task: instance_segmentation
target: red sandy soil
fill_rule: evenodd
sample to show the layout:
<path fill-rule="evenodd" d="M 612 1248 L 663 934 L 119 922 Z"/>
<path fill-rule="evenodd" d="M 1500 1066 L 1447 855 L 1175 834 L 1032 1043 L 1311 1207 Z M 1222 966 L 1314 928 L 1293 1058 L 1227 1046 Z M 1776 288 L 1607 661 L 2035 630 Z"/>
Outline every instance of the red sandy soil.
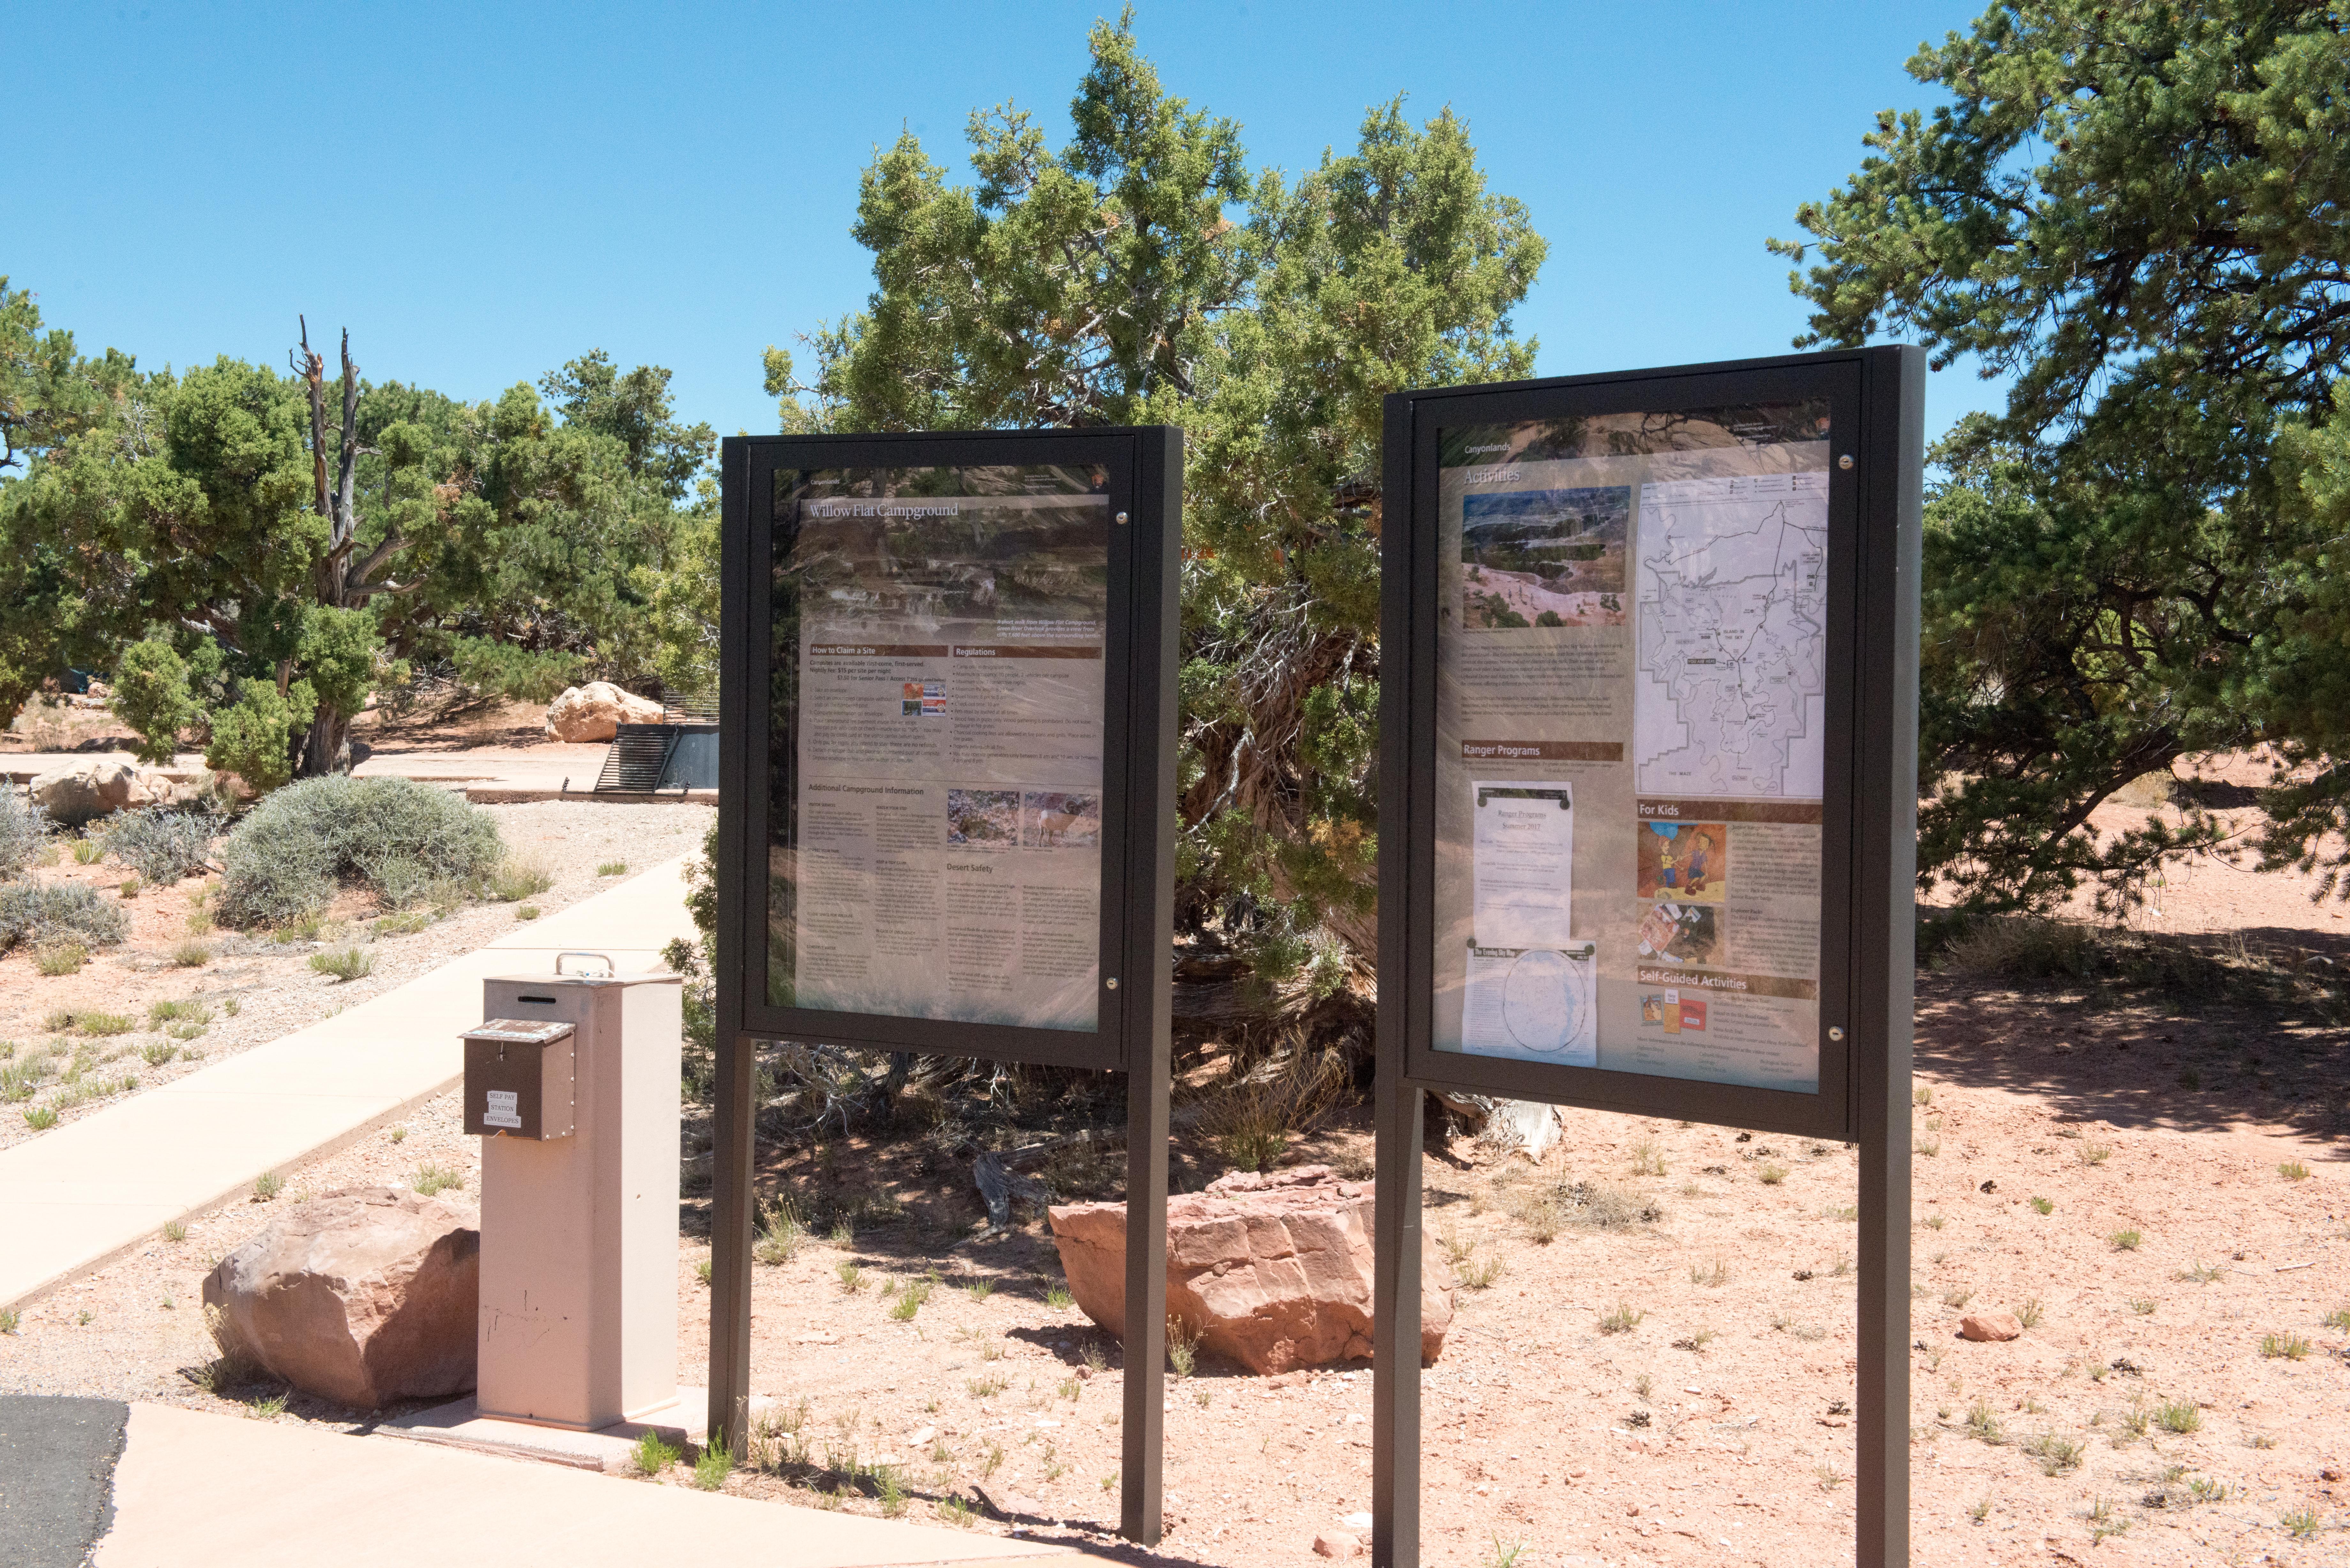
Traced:
<path fill-rule="evenodd" d="M 2350 1305 L 2350 1054 L 2334 1002 L 2309 992 L 2261 999 L 2272 968 L 2350 953 L 2300 878 L 2212 870 L 2164 895 L 2166 929 L 2249 933 L 2255 952 L 2210 986 L 2184 992 L 1933 972 L 1919 980 L 1913 1297 L 1911 1524 L 1919 1564 L 2350 1563 L 2350 1319 L 2328 1317 Z M 1547 1163 L 1432 1142 L 1426 1166 L 1429 1242 L 1499 1270 L 1483 1290 L 1461 1290 L 1452 1337 L 1425 1378 L 1424 1561 L 1434 1566 L 1848 1562 L 1853 1499 L 1855 1164 L 1847 1149 L 1772 1135 L 1575 1112 Z M 1115 1344 L 1049 1295 L 1060 1275 L 1041 1221 L 995 1241 L 968 1241 L 978 1211 L 963 1168 L 922 1146 L 854 1137 L 817 1153 L 762 1148 L 765 1170 L 812 1203 L 858 1211 L 852 1234 L 755 1271 L 754 1389 L 778 1401 L 769 1428 L 728 1490 L 875 1512 L 882 1506 L 851 1466 L 894 1460 L 910 1519 L 953 1519 L 983 1499 L 1041 1536 L 1114 1548 L 1119 1357 Z M 1204 1363 L 1191 1378 L 1165 1376 L 1168 1540 L 1133 1560 L 1246 1567 L 1313 1562 L 1313 1538 L 1369 1503 L 1369 1374 L 1358 1366 L 1276 1381 Z M 266 1222 L 266 1206 L 238 1202 L 35 1307 L 0 1345 L 0 1387 L 220 1404 L 186 1376 L 207 1355 L 192 1304 L 208 1262 Z M 285 1194 L 411 1177 L 425 1159 L 475 1168 L 447 1099 L 421 1115 L 400 1144 L 381 1134 L 298 1173 Z M 1626 1189 L 1661 1217 L 1625 1231 L 1563 1225 L 1546 1244 L 1524 1218 L 1531 1196 L 1580 1180 Z M 699 1383 L 706 1343 L 703 1162 L 689 1159 L 681 1376 Z M 1290 1152 L 1359 1169 L 1370 1152 L 1360 1106 Z M 2033 1304 L 2034 1324 L 2012 1344 L 1959 1339 L 1962 1314 Z M 1179 1187 L 1195 1188 L 1222 1168 L 1200 1140 L 1180 1133 L 1171 1152 Z M 280 1418 L 358 1424 L 296 1394 Z M 890 1315 L 905 1286 L 937 1274 L 910 1319 Z M 1601 1315 L 1622 1303 L 1642 1316 L 1627 1332 L 1605 1333 Z"/>

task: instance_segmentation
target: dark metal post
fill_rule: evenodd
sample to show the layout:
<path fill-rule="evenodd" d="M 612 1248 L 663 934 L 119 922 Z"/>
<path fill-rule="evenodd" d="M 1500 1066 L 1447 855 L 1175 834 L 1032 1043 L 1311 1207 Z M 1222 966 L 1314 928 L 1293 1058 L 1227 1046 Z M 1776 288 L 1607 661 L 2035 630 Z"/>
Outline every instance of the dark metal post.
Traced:
<path fill-rule="evenodd" d="M 1169 1086 L 1163 1064 L 1157 1072 L 1146 1067 L 1128 1075 L 1127 1281 L 1122 1383 L 1121 1534 L 1147 1545 L 1156 1545 L 1163 1529 L 1163 1432 L 1166 1334 L 1166 1270 L 1163 1240 L 1166 1231 Z"/>
<path fill-rule="evenodd" d="M 1384 405 L 1383 481 L 1387 524 L 1382 539 L 1382 646 L 1389 650 L 1382 679 L 1379 783 L 1382 826 L 1378 850 L 1379 976 L 1376 1019 L 1375 1231 L 1372 1551 L 1374 1568 L 1418 1568 L 1419 1558 L 1420 1359 L 1422 1246 L 1420 1179 L 1423 1091 L 1405 1082 L 1405 1047 L 1413 992 L 1413 836 L 1399 829 L 1414 821 L 1410 801 L 1421 672 L 1414 670 L 1412 566 L 1412 406 L 1409 398 L 1389 395 Z"/>
<path fill-rule="evenodd" d="M 1423 1090 L 1403 1084 L 1399 1075 L 1381 1072 L 1377 1091 L 1376 1130 L 1377 1192 L 1375 1229 L 1372 1555 L 1374 1568 L 1418 1568 L 1419 1560 L 1422 1236 L 1420 1179 Z"/>
<path fill-rule="evenodd" d="M 1862 1568 L 1896 1568 L 1908 1562 L 1911 1115 L 1918 626 L 1925 352 L 1913 347 L 1871 350 L 1863 364 L 1861 576 L 1856 763 L 1860 782 L 1855 799 L 1855 1123 L 1860 1155 L 1856 1526 L 1856 1559 Z"/>
<path fill-rule="evenodd" d="M 1128 666 L 1129 820 L 1127 919 L 1119 982 L 1128 1078 L 1126 1305 L 1122 1389 L 1121 1534 L 1146 1545 L 1156 1545 L 1163 1531 L 1163 1442 L 1169 1116 L 1171 1094 L 1172 868 L 1174 858 L 1178 645 L 1182 446 L 1180 430 L 1146 433 L 1137 441 L 1136 511 L 1131 542 L 1134 632 Z"/>
<path fill-rule="evenodd" d="M 743 841 L 743 811 L 723 812 L 714 870 L 716 896 L 715 1044 L 711 1306 L 708 1429 L 712 1440 L 723 1437 L 738 1455 L 745 1446 L 749 1397 L 755 1044 L 743 1033 L 743 987 L 753 981 L 728 961 L 743 950 L 748 872 L 754 862 L 754 846 Z M 722 444 L 723 537 L 739 545 L 722 554 L 722 649 L 743 646 L 749 581 L 750 444 L 739 437 Z M 724 788 L 742 789 L 755 769 L 746 753 L 754 694 L 734 659 L 721 659 L 721 781 Z"/>

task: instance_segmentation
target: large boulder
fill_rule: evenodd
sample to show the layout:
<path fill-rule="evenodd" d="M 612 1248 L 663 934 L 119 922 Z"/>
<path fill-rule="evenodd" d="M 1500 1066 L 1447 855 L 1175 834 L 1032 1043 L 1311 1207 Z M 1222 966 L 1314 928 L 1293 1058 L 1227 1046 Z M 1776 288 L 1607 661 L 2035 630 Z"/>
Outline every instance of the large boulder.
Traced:
<path fill-rule="evenodd" d="M 1201 1192 L 1170 1196 L 1168 1220 L 1168 1313 L 1200 1333 L 1201 1345 L 1265 1375 L 1371 1355 L 1374 1184 L 1339 1179 L 1327 1167 L 1313 1166 L 1275 1173 L 1230 1172 Z M 1047 1212 L 1072 1293 L 1089 1318 L 1115 1335 L 1124 1329 L 1126 1209 L 1121 1203 L 1055 1206 Z M 1432 1251 L 1423 1255 L 1420 1355 L 1424 1365 L 1435 1362 L 1451 1323 L 1455 1282 L 1448 1264 Z"/>
<path fill-rule="evenodd" d="M 546 733 L 567 743 L 613 740 L 619 723 L 653 723 L 661 722 L 664 711 L 660 703 L 633 694 L 609 682 L 597 681 L 565 691 L 547 709 Z"/>
<path fill-rule="evenodd" d="M 356 1409 L 373 1409 L 393 1400 L 455 1396 L 475 1387 L 479 1262 L 478 1216 L 469 1208 L 394 1188 L 369 1188 L 331 1193 L 297 1205 L 221 1262 L 203 1283 L 203 1298 L 224 1356 L 245 1360 L 302 1390 Z"/>
<path fill-rule="evenodd" d="M 128 808 L 170 803 L 178 798 L 177 787 L 167 774 L 119 760 L 102 758 L 67 765 L 35 776 L 29 786 L 32 796 L 52 820 L 68 826 L 77 826 Z"/>

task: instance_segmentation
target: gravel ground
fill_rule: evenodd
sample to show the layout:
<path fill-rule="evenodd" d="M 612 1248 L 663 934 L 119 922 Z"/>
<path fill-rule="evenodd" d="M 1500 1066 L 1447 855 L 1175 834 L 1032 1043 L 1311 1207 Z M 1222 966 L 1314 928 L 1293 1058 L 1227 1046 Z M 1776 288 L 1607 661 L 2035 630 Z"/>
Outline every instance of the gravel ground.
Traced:
<path fill-rule="evenodd" d="M 699 848 L 714 812 L 688 805 L 616 805 L 558 801 L 479 807 L 496 820 L 511 855 L 543 867 L 553 883 L 524 902 L 474 904 L 408 935 L 376 929 L 371 901 L 359 893 L 339 897 L 317 940 L 281 942 L 268 936 L 211 929 L 192 940 L 190 918 L 213 878 L 194 878 L 120 900 L 132 920 L 125 943 L 99 950 L 77 974 L 43 977 L 25 949 L 0 959 L 0 1065 L 49 1053 L 55 1070 L 27 1099 L 0 1112 L 0 1149 L 39 1135 L 24 1113 L 56 1112 L 59 1126 L 215 1061 L 277 1038 L 396 987 L 515 929 L 524 907 L 548 915 L 619 883 L 625 874 L 602 875 L 598 867 L 619 861 L 636 873 Z M 109 860 L 81 867 L 64 855 L 35 876 L 115 889 L 129 873 Z M 312 954 L 357 945 L 375 961 L 370 974 L 344 982 L 308 968 Z M 193 1003 L 210 1015 L 201 1033 L 181 1040 L 150 1012 L 158 1003 Z M 58 1012 L 108 1015 L 133 1025 L 125 1033 L 92 1036 L 79 1027 L 54 1028 Z M 193 939 L 212 955 L 199 967 L 181 967 L 173 950 Z M 178 1025 L 192 1033 L 197 1019 Z"/>
<path fill-rule="evenodd" d="M 317 1194 L 350 1187 L 411 1185 L 427 1166 L 463 1176 L 463 1190 L 442 1193 L 451 1201 L 467 1200 L 478 1190 L 478 1140 L 463 1135 L 461 1093 L 452 1090 L 421 1107 L 408 1123 L 374 1132 L 332 1155 L 306 1162 L 271 1200 L 254 1197 L 228 1200 L 189 1219 L 178 1240 L 161 1232 L 139 1252 L 61 1288 L 24 1312 L 17 1333 L 0 1336 L 0 1393 L 73 1393 L 226 1409 L 244 1407 L 197 1389 L 187 1376 L 213 1354 L 202 1319 L 201 1282 L 213 1264 L 285 1210 Z M 296 1394 L 288 1406 L 297 1418 L 349 1419 L 354 1414 Z M 286 1390 L 271 1388 L 248 1391 L 255 1397 Z"/>
<path fill-rule="evenodd" d="M 2316 1564 L 2350 1563 L 2350 1035 L 2330 1002 L 2253 994 L 2292 971 L 2238 957 L 2227 985 L 2174 990 L 1935 971 L 1919 981 L 1910 1422 L 1914 1561 L 1923 1564 Z M 1425 1379 L 1424 1559 L 1432 1568 L 1848 1562 L 1853 1500 L 1855 1159 L 1838 1145 L 1577 1111 L 1545 1164 L 1432 1143 L 1425 1170 L 1428 1241 L 1467 1264 L 1452 1334 Z M 1058 1259 L 1040 1223 L 997 1241 L 957 1247 L 978 1214 L 964 1169 L 920 1147 L 853 1138 L 762 1153 L 768 1178 L 904 1219 L 804 1242 L 792 1259 L 754 1271 L 754 1385 L 782 1419 L 726 1485 L 736 1493 L 875 1513 L 883 1504 L 849 1466 L 893 1460 L 911 1520 L 957 1521 L 983 1499 L 1043 1537 L 1100 1542 L 1117 1513 L 1118 1348 L 1057 1295 Z M 1357 1366 L 1270 1380 L 1204 1361 L 1189 1378 L 1166 1375 L 1168 1563 L 1253 1568 L 1313 1561 L 1313 1539 L 1369 1503 L 1369 1375 Z M 110 1395 L 273 1414 L 270 1388 L 207 1395 L 188 1376 L 210 1355 L 192 1303 L 210 1262 L 265 1226 L 273 1206 L 240 1200 L 37 1304 L 0 1345 L 0 1390 Z M 2342 947 L 2333 908 L 2311 905 L 2307 880 L 2210 869 L 2164 889 L 2160 929 L 2245 933 L 2314 954 Z M 425 1162 L 477 1171 L 451 1095 L 411 1120 L 298 1170 L 276 1204 L 361 1182 L 411 1182 Z M 681 1377 L 699 1382 L 708 1349 L 702 1193 L 691 1160 L 678 1273 Z M 1622 1230 L 1544 1219 L 1539 1199 L 1581 1184 L 1623 1189 L 1656 1217 Z M 1357 1169 L 1370 1150 L 1360 1108 L 1290 1152 Z M 1981 1345 L 1957 1336 L 1960 1317 L 1990 1308 L 2031 1318 L 2019 1340 Z M 1170 1157 L 1191 1186 L 1216 1170 L 1212 1152 L 1180 1135 Z M 356 1425 L 354 1416 L 293 1396 L 277 1417 Z M 934 1270 L 937 1287 L 904 1319 L 892 1309 Z"/>

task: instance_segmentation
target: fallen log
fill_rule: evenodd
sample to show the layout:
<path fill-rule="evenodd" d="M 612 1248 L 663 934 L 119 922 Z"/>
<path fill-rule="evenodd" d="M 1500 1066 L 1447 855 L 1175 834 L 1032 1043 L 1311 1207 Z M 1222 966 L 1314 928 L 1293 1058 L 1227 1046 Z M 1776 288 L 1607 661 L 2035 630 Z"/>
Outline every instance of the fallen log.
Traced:
<path fill-rule="evenodd" d="M 987 1234 L 997 1233 L 1012 1226 L 1014 1201 L 1023 1199 L 1041 1206 L 1050 1203 L 1053 1195 L 1045 1181 L 1024 1173 L 1062 1150 L 1075 1147 L 1123 1146 L 1127 1138 L 1123 1129 L 1087 1129 L 1076 1134 L 1003 1152 L 980 1150 L 973 1160 L 972 1179 L 989 1215 Z"/>

